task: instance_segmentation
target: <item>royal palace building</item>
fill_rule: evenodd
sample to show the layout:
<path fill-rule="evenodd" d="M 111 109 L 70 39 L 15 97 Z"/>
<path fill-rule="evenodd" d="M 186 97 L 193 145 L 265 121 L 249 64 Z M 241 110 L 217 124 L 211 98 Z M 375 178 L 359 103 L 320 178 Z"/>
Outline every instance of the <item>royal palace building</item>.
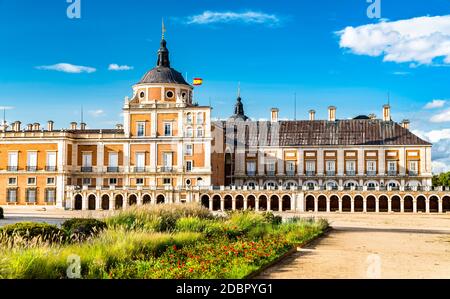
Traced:
<path fill-rule="evenodd" d="M 434 190 L 431 186 L 431 144 L 414 135 L 409 129 L 409 122 L 405 120 L 399 124 L 391 120 L 391 108 L 386 104 L 382 109 L 382 117 L 360 115 L 353 119 L 337 119 L 336 107 L 329 107 L 327 120 L 317 120 L 312 109 L 308 120 L 279 120 L 279 109 L 271 108 L 269 121 L 253 121 L 245 115 L 242 99 L 238 96 L 233 115 L 229 119 L 212 122 L 210 106 L 201 106 L 194 102 L 193 88 L 178 71 L 171 68 L 166 42 L 163 37 L 158 53 L 157 64 L 133 88 L 133 96 L 125 98 L 123 109 L 123 124 L 119 124 L 113 129 L 89 129 L 85 123 L 71 123 L 67 129 L 55 129 L 52 120 L 45 126 L 35 123 L 24 126 L 18 121 L 8 125 L 4 124 L 0 133 L 0 205 L 33 205 L 82 210 L 115 210 L 134 205 L 170 203 L 199 202 L 213 210 L 244 209 L 268 210 L 376 212 L 387 211 L 410 212 L 450 212 L 450 197 L 444 189 Z"/>

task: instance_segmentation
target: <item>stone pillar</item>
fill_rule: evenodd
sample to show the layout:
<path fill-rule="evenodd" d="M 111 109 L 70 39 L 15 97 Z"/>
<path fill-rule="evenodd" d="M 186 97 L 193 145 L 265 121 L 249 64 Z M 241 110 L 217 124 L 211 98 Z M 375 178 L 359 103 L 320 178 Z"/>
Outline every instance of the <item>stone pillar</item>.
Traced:
<path fill-rule="evenodd" d="M 137 196 L 137 206 L 142 206 L 143 202 L 142 201 L 142 194 L 140 191 Z"/>
<path fill-rule="evenodd" d="M 259 198 L 255 197 L 255 211 L 258 212 L 259 210 Z"/>
<path fill-rule="evenodd" d="M 417 213 L 417 199 L 413 199 L 413 213 Z"/>
<path fill-rule="evenodd" d="M 351 213 L 354 213 L 355 211 L 355 207 L 354 209 L 355 205 L 355 201 L 354 198 L 351 198 Z"/>
<path fill-rule="evenodd" d="M 326 200 L 326 212 L 329 213 L 331 209 L 330 208 L 331 200 L 332 199 L 328 198 Z"/>
<path fill-rule="evenodd" d="M 221 211 L 225 211 L 225 202 L 223 198 L 220 200 L 220 207 Z"/>
<path fill-rule="evenodd" d="M 430 213 L 430 202 L 428 198 L 426 200 L 426 212 L 427 214 Z"/>
<path fill-rule="evenodd" d="M 209 199 L 209 210 L 212 211 L 213 211 L 213 199 L 211 196 Z"/>
<path fill-rule="evenodd" d="M 339 212 L 342 213 L 343 211 L 343 206 L 342 205 L 343 201 L 341 197 L 339 200 Z"/>
<path fill-rule="evenodd" d="M 109 210 L 112 211 L 115 209 L 115 198 L 113 193 L 111 193 L 109 199 Z"/>
<path fill-rule="evenodd" d="M 235 211 L 236 209 L 236 199 L 234 198 L 232 198 L 232 210 Z"/>
<path fill-rule="evenodd" d="M 404 213 L 404 200 L 402 197 L 400 200 L 400 212 L 403 213 Z"/>
<path fill-rule="evenodd" d="M 438 199 L 438 211 L 439 213 L 443 213 L 443 199 Z"/>
<path fill-rule="evenodd" d="M 101 203 L 102 199 L 99 191 L 96 192 L 96 196 L 95 209 L 97 210 L 101 210 Z"/>
<path fill-rule="evenodd" d="M 318 206 L 319 206 L 318 203 L 318 198 L 315 198 L 314 201 L 314 212 L 318 212 L 319 211 Z"/>
<path fill-rule="evenodd" d="M 380 212 L 379 207 L 379 198 L 375 198 L 375 203 L 376 213 L 379 213 Z"/>
<path fill-rule="evenodd" d="M 247 198 L 244 198 L 244 208 L 242 209 L 247 210 L 248 206 Z"/>
<path fill-rule="evenodd" d="M 388 213 L 391 213 L 392 211 L 392 199 L 389 198 L 388 201 Z"/>
<path fill-rule="evenodd" d="M 267 199 L 267 211 L 271 211 L 271 200 L 269 196 Z"/>
<path fill-rule="evenodd" d="M 363 201 L 363 212 L 366 213 L 367 213 L 367 198 L 364 198 Z"/>
<path fill-rule="evenodd" d="M 279 212 L 282 212 L 283 211 L 282 206 L 282 199 L 280 196 L 279 201 Z"/>
<path fill-rule="evenodd" d="M 124 194 L 123 195 L 123 209 L 125 210 L 128 206 L 128 194 L 126 193 Z"/>

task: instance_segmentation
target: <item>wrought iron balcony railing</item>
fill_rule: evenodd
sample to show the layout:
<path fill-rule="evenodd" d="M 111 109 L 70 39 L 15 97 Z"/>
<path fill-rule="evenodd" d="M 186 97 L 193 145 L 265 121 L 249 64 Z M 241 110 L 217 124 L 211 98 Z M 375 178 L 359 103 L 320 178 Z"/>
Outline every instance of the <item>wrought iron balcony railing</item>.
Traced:
<path fill-rule="evenodd" d="M 87 173 L 92 172 L 93 172 L 93 167 L 88 167 L 85 166 L 81 167 L 81 172 Z"/>
<path fill-rule="evenodd" d="M 119 167 L 107 167 L 107 172 L 110 173 L 115 173 L 119 172 Z"/>
<path fill-rule="evenodd" d="M 46 166 L 46 171 L 51 172 L 53 172 L 57 170 L 57 167 L 55 166 Z"/>

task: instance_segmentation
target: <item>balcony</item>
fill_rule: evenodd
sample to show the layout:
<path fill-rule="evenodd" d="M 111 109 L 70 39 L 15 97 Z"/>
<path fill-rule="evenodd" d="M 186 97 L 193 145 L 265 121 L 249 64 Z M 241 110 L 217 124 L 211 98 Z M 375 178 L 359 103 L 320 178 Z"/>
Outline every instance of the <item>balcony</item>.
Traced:
<path fill-rule="evenodd" d="M 368 176 L 376 176 L 377 174 L 377 172 L 375 171 L 367 171 L 366 174 Z"/>
<path fill-rule="evenodd" d="M 164 167 L 160 167 L 158 170 L 159 172 L 163 172 L 168 173 L 173 172 L 176 170 L 171 166 L 162 166 Z"/>
<path fill-rule="evenodd" d="M 326 176 L 335 176 L 336 174 L 336 172 L 334 171 L 326 171 Z"/>
<path fill-rule="evenodd" d="M 275 176 L 275 171 L 273 170 L 267 170 L 267 176 Z"/>
<path fill-rule="evenodd" d="M 28 166 L 26 167 L 27 171 L 28 172 L 36 172 L 37 170 L 37 166 Z"/>
<path fill-rule="evenodd" d="M 134 173 L 144 173 L 146 170 L 146 168 L 144 167 L 134 167 L 133 170 Z"/>
<path fill-rule="evenodd" d="M 287 172 L 286 170 L 286 175 L 289 176 L 295 176 L 295 171 L 293 170 L 288 170 Z"/>
<path fill-rule="evenodd" d="M 409 176 L 418 176 L 419 175 L 417 171 L 409 171 Z"/>
<path fill-rule="evenodd" d="M 314 171 L 306 171 L 306 176 L 315 176 L 316 174 L 316 172 Z"/>
<path fill-rule="evenodd" d="M 86 173 L 93 172 L 93 167 L 90 167 L 84 166 L 82 167 L 81 168 L 81 172 Z"/>
<path fill-rule="evenodd" d="M 57 171 L 57 167 L 55 166 L 46 166 L 45 170 L 48 172 L 53 172 Z"/>
<path fill-rule="evenodd" d="M 18 170 L 18 166 L 8 166 L 7 169 L 8 171 L 13 172 L 17 172 Z"/>
<path fill-rule="evenodd" d="M 397 171 L 388 171 L 387 175 L 390 176 L 397 176 L 398 175 Z"/>
<path fill-rule="evenodd" d="M 247 175 L 249 176 L 253 176 L 252 177 L 256 175 L 256 171 L 247 171 Z"/>
<path fill-rule="evenodd" d="M 119 171 L 119 167 L 107 167 L 107 172 L 110 173 L 118 173 Z"/>
<path fill-rule="evenodd" d="M 356 176 L 356 171 L 346 171 L 346 175 L 349 176 Z"/>

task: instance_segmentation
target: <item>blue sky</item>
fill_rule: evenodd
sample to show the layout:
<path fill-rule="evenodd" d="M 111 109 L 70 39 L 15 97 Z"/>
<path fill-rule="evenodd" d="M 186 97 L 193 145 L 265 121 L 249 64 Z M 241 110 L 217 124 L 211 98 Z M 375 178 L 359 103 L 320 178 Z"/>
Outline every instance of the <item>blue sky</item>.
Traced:
<path fill-rule="evenodd" d="M 116 1 L 98 0 L 81 0 L 81 19 L 68 19 L 66 11 L 69 4 L 64 0 L 0 0 L 0 106 L 7 106 L 7 121 L 20 120 L 24 123 L 54 121 L 59 128 L 68 127 L 70 121 L 79 121 L 81 104 L 89 127 L 108 128 L 121 121 L 120 113 L 124 97 L 131 94 L 131 85 L 139 81 L 143 74 L 155 65 L 161 34 L 161 18 L 165 19 L 167 30 L 166 37 L 173 67 L 192 78 L 204 78 L 204 85 L 196 89 L 196 100 L 201 104 L 213 103 L 213 117 L 225 118 L 232 113 L 238 82 L 241 82 L 242 95 L 247 115 L 255 119 L 268 118 L 270 107 L 279 107 L 281 118 L 294 118 L 294 93 L 297 93 L 297 118 L 306 118 L 308 109 L 316 109 L 318 117 L 325 118 L 327 105 L 336 105 L 338 118 L 347 118 L 370 113 L 381 115 L 381 106 L 386 103 L 389 91 L 394 121 L 410 118 L 412 130 L 434 143 L 435 171 L 450 169 L 450 49 L 450 0 L 411 1 L 403 0 L 381 0 L 381 19 L 370 19 L 367 15 L 368 3 L 364 0 L 281 0 L 277 1 L 231 0 L 223 1 L 201 0 L 167 1 L 139 0 Z M 111 64 L 116 64 L 126 70 L 109 70 Z"/>

